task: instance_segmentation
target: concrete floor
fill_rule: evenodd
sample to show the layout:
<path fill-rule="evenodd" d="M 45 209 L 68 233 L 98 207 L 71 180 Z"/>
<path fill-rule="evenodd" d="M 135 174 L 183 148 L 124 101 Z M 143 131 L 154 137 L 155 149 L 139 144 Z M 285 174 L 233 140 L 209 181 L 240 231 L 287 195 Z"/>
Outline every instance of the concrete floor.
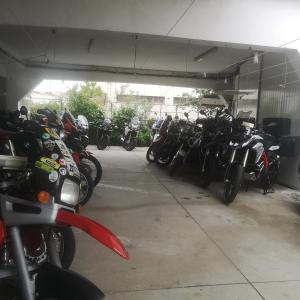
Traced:
<path fill-rule="evenodd" d="M 170 178 L 166 170 L 159 169 L 156 165 L 147 163 L 145 156 L 146 148 L 139 148 L 129 153 L 120 147 L 112 147 L 104 151 L 93 151 L 103 165 L 103 179 L 95 189 L 93 196 L 83 213 L 108 227 L 122 239 L 131 256 L 130 261 L 125 261 L 80 231 L 76 231 L 77 243 L 77 253 L 72 267 L 91 280 L 105 292 L 108 300 L 162 299 L 182 300 L 210 299 L 217 300 L 300 299 L 300 193 L 277 186 L 276 193 L 263 196 L 261 190 L 251 189 L 247 192 L 239 192 L 237 200 L 228 207 L 222 204 L 220 200 L 222 184 L 214 184 L 207 190 L 201 189 L 197 184 L 197 177 L 189 175 L 188 170 L 184 170 L 175 178 Z"/>

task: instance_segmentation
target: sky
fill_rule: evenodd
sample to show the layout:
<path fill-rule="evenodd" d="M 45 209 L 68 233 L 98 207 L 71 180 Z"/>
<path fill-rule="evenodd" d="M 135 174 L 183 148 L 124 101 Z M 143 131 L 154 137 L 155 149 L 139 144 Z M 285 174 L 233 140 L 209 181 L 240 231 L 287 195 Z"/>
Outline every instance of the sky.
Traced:
<path fill-rule="evenodd" d="M 125 94 L 132 93 L 141 95 L 164 96 L 172 95 L 173 96 L 181 96 L 185 92 L 189 93 L 195 90 L 191 88 L 177 87 L 167 86 L 144 84 L 138 84 L 118 83 L 98 82 L 104 92 L 107 94 L 110 88 L 116 89 L 117 93 L 121 90 L 121 86 L 126 86 Z M 53 80 L 43 80 L 33 91 L 44 92 L 62 93 L 67 91 L 75 85 L 77 84 L 81 84 L 85 83 L 81 81 Z"/>

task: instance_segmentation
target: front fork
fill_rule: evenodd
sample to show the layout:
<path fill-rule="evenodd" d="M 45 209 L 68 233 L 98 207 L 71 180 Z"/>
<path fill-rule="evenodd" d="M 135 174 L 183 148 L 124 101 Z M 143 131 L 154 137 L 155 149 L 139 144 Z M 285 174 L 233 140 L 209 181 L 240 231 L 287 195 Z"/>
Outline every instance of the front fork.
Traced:
<path fill-rule="evenodd" d="M 18 274 L 22 295 L 22 299 L 27 300 L 34 300 L 34 292 L 35 294 L 33 281 L 30 277 L 29 271 L 28 270 L 25 256 L 19 229 L 17 226 L 13 226 L 9 229 L 10 233 L 11 239 L 14 257 L 15 262 Z"/>
<path fill-rule="evenodd" d="M 15 263 L 17 271 L 21 289 L 22 295 L 22 299 L 27 300 L 34 300 L 35 290 L 35 286 L 34 279 L 30 275 L 28 269 L 21 237 L 19 227 L 15 226 L 11 226 L 9 230 L 10 234 Z M 53 234 L 51 227 L 48 231 L 47 244 L 47 252 L 49 256 L 51 263 L 61 268 L 61 262 L 59 257 L 59 253 L 57 251 Z"/>

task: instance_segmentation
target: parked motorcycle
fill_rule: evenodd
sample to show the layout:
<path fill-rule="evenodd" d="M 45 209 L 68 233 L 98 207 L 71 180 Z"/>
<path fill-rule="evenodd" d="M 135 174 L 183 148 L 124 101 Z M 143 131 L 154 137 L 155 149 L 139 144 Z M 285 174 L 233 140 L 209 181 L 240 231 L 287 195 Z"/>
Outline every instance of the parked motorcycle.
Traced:
<path fill-rule="evenodd" d="M 124 132 L 121 138 L 122 144 L 123 142 L 123 146 L 127 151 L 131 151 L 136 147 L 137 143 L 137 138 L 140 126 L 139 118 L 135 117 L 128 123 L 125 123 L 125 127 Z"/>
<path fill-rule="evenodd" d="M 75 226 L 86 232 L 124 258 L 128 258 L 126 251 L 120 241 L 107 229 L 101 225 L 89 219 L 75 214 L 79 198 L 79 172 L 68 149 L 53 129 L 39 123 L 47 120 L 41 115 L 29 120 L 22 121 L 13 112 L 13 119 L 9 114 L 1 115 L 0 148 L 0 162 L 1 166 L 0 179 L 1 194 L 0 201 L 0 281 L 1 295 L 11 299 L 23 299 L 27 300 L 40 299 L 102 299 L 104 295 L 96 286 L 76 273 L 63 269 L 69 267 L 73 259 L 75 248 L 74 238 L 70 226 Z M 71 247 L 73 252 L 69 253 Z"/>
<path fill-rule="evenodd" d="M 179 138 L 179 145 L 178 150 L 172 159 L 169 172 L 171 176 L 175 175 L 178 169 L 185 163 L 193 167 L 199 167 L 200 162 L 199 151 L 198 151 L 201 140 L 202 124 L 198 124 L 191 122 L 187 120 L 181 130 Z"/>
<path fill-rule="evenodd" d="M 172 117 L 170 116 L 171 115 L 167 116 L 165 120 L 162 121 L 160 120 L 155 123 L 152 128 L 152 135 L 153 135 L 151 143 L 146 153 L 146 159 L 150 162 L 154 162 L 155 160 L 155 156 L 157 152 L 160 147 L 164 142 L 168 132 L 168 127 L 171 121 L 172 121 Z"/>
<path fill-rule="evenodd" d="M 156 163 L 159 167 L 164 167 L 168 166 L 171 162 L 178 149 L 180 145 L 180 123 L 176 120 L 174 120 L 169 123 L 164 124 L 168 127 L 166 136 L 165 133 L 161 135 L 162 140 L 157 140 L 156 142 L 154 155 L 154 159 Z"/>
<path fill-rule="evenodd" d="M 226 171 L 224 180 L 225 182 L 224 187 L 223 200 L 225 204 L 230 204 L 235 198 L 244 180 L 247 181 L 260 182 L 263 188 L 265 194 L 271 189 L 276 179 L 279 169 L 279 165 L 280 159 L 278 153 L 280 146 L 276 140 L 271 136 L 259 131 L 253 130 L 254 124 L 247 122 L 243 122 L 241 125 L 245 127 L 245 133 L 234 138 L 232 140 L 229 145 L 231 148 L 231 154 L 228 167 Z"/>
<path fill-rule="evenodd" d="M 110 142 L 112 133 L 112 123 L 110 119 L 106 118 L 103 122 L 98 128 L 97 133 L 97 147 L 99 150 L 103 150 L 107 147 L 110 146 Z"/>

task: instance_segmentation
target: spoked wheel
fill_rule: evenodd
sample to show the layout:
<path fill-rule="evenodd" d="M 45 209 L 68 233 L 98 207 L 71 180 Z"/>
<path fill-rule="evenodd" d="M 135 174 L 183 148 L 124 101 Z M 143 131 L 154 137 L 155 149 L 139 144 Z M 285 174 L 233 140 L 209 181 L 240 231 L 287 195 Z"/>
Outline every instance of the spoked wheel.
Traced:
<path fill-rule="evenodd" d="M 58 226 L 49 228 L 47 232 L 39 227 L 30 226 L 22 229 L 21 234 L 24 247 L 26 249 L 25 256 L 28 261 L 35 264 L 40 265 L 47 261 L 50 261 L 49 247 L 48 249 L 47 245 L 47 238 L 51 235 L 53 239 L 56 251 L 60 260 L 61 264 L 63 268 L 68 269 L 71 265 L 73 261 L 75 253 L 75 239 L 73 231 L 70 227 L 62 227 Z"/>
<path fill-rule="evenodd" d="M 242 165 L 238 164 L 232 164 L 234 165 L 229 165 L 226 171 L 225 179 L 225 183 L 223 197 L 223 202 L 228 205 L 229 204 L 234 201 L 235 198 L 241 186 L 244 174 L 244 169 Z"/>
<path fill-rule="evenodd" d="M 78 169 L 79 169 L 80 177 L 80 186 L 79 201 L 79 205 L 83 206 L 84 205 L 88 202 L 91 196 L 93 191 L 94 183 L 91 176 L 86 168 L 82 166 L 79 166 Z"/>
<path fill-rule="evenodd" d="M 153 146 L 150 146 L 147 151 L 146 156 L 147 161 L 151 163 L 155 161 L 155 156 L 153 150 Z"/>
<path fill-rule="evenodd" d="M 109 137 L 105 135 L 101 135 L 101 137 L 99 137 L 97 144 L 98 151 L 99 150 L 104 150 L 109 144 Z"/>
<path fill-rule="evenodd" d="M 136 141 L 133 139 L 131 139 L 130 142 L 128 142 L 126 141 L 123 146 L 124 147 L 126 151 L 131 151 L 135 148 L 136 144 Z"/>
<path fill-rule="evenodd" d="M 71 265 L 73 261 L 75 254 L 75 239 L 74 234 L 71 228 L 69 227 L 55 227 L 52 231 L 54 242 L 55 240 L 55 245 L 60 258 L 61 262 L 63 268 L 68 269 Z"/>
<path fill-rule="evenodd" d="M 81 164 L 85 166 L 89 172 L 93 182 L 95 186 L 99 183 L 102 177 L 102 167 L 98 159 L 92 155 L 87 155 L 89 156 L 82 157 L 81 160 Z"/>

